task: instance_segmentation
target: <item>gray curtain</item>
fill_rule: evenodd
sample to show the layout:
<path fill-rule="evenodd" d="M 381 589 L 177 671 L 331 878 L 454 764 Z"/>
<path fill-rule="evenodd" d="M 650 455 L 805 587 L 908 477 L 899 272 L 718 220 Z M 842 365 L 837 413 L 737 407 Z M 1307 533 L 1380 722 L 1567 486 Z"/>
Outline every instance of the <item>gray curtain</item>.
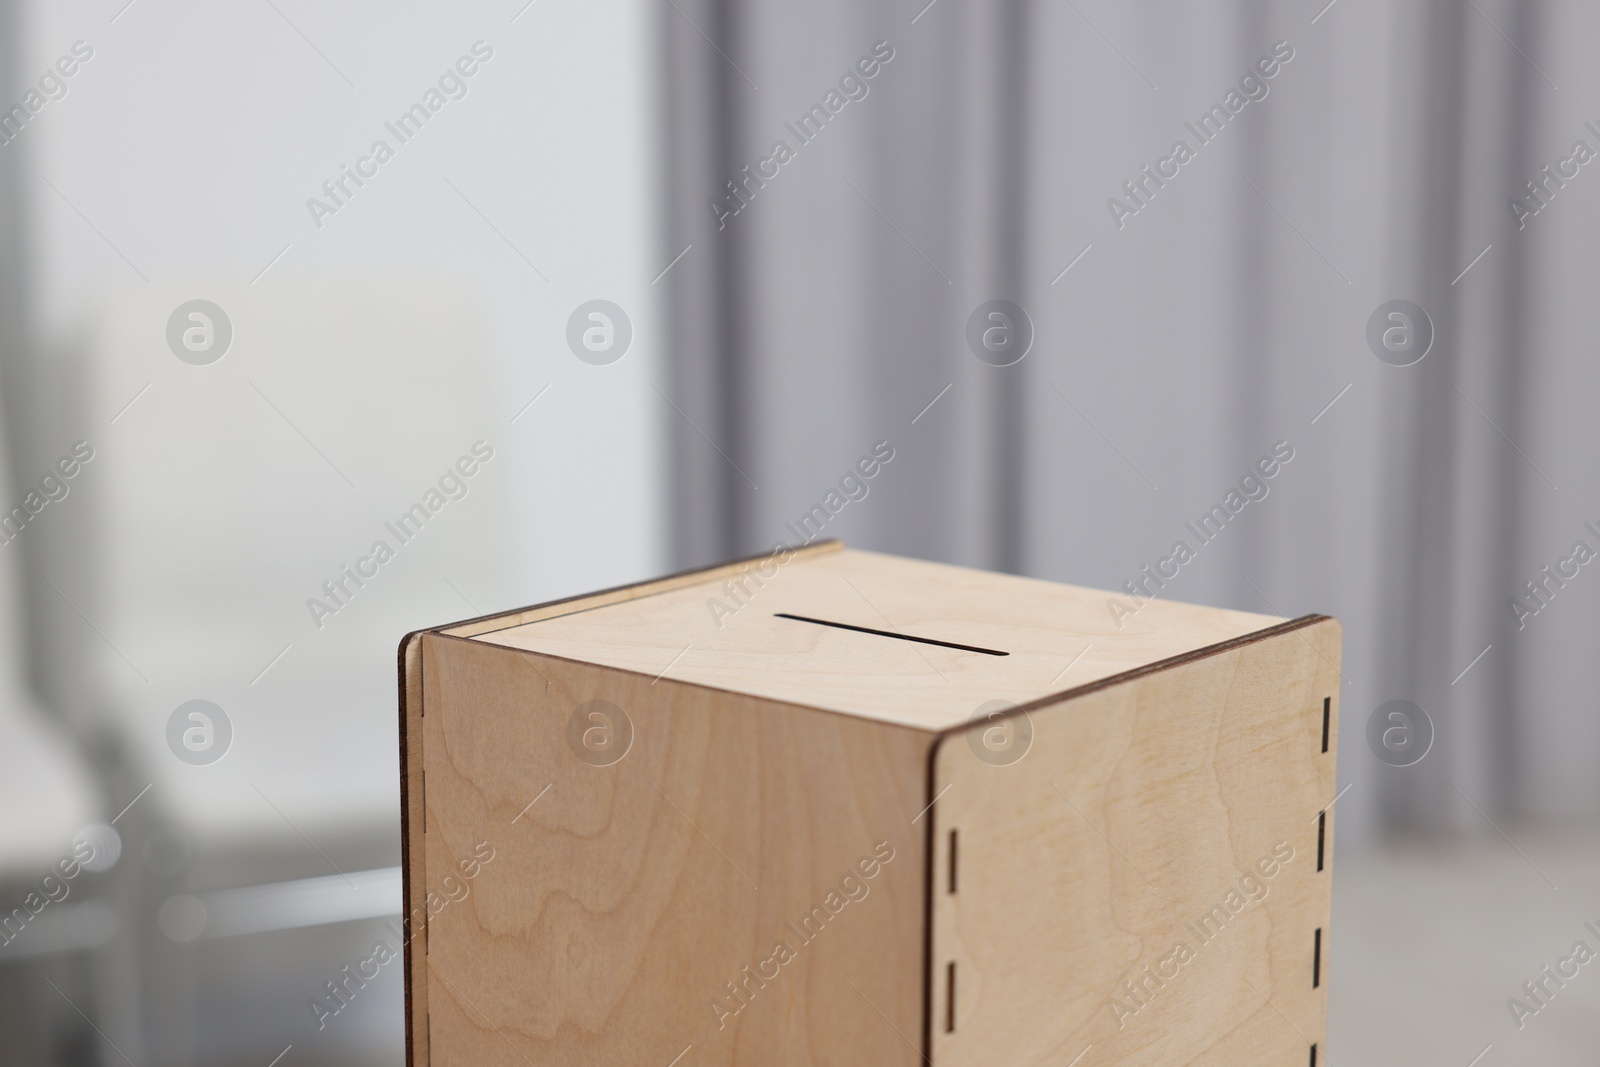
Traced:
<path fill-rule="evenodd" d="M 1160 595 L 1285 615 L 1328 610 L 1345 623 L 1340 814 L 1347 839 L 1384 827 L 1481 834 L 1520 820 L 1592 820 L 1600 811 L 1594 641 L 1600 585 L 1586 567 L 1520 627 L 1509 600 L 1581 538 L 1600 551 L 1593 422 L 1582 409 L 1600 378 L 1587 351 L 1588 235 L 1600 195 L 1586 166 L 1520 232 L 1507 200 L 1581 138 L 1600 150 L 1579 109 L 1600 16 L 1531 5 L 1204 4 L 990 3 L 809 4 L 674 0 L 664 15 L 667 257 L 691 249 L 663 281 L 673 322 L 672 434 L 676 557 L 688 566 L 812 534 L 794 525 L 877 440 L 890 441 L 896 458 L 819 533 L 869 547 L 1114 589 L 1135 578 L 1281 441 L 1294 457 Z M 831 86 L 880 40 L 894 58 L 771 178 L 713 206 Z M 980 362 L 964 337 L 969 314 L 990 299 L 1014 300 L 1032 320 L 1034 347 L 1012 367 Z M 1434 724 L 1434 747 L 1413 767 L 1384 764 L 1367 744 L 1368 718 L 1395 698 L 1419 704 Z M 1382 362 L 1367 343 L 1368 319 L 1394 298 L 1419 303 L 1433 323 L 1433 347 L 1412 367 Z M 1251 71 L 1242 108 L 1206 140 L 1194 128 Z M 1181 138 L 1195 151 L 1161 184 L 1147 175 Z"/>
<path fill-rule="evenodd" d="M 894 476 L 829 532 L 891 539 L 906 551 L 1016 569 L 1022 566 L 1024 449 L 1023 381 L 979 364 L 950 341 L 973 297 L 1021 292 L 1028 243 L 1029 4 L 1007 2 L 985 11 L 942 0 L 911 25 L 915 11 L 837 4 L 800 8 L 675 1 L 666 22 L 670 94 L 667 124 L 672 172 L 667 215 L 671 253 L 694 246 L 668 277 L 675 346 L 676 551 L 684 563 L 710 560 L 793 537 L 783 531 L 879 439 L 895 447 Z M 865 87 L 810 143 L 802 144 L 789 128 L 881 42 L 894 51 Z M 721 227 L 710 204 L 782 139 L 797 155 Z M 927 415 L 912 421 L 948 384 L 954 386 Z"/>
<path fill-rule="evenodd" d="M 1387 810 L 1422 827 L 1482 828 L 1501 816 L 1562 822 L 1593 818 L 1600 806 L 1600 731 L 1593 655 L 1598 605 L 1584 566 L 1576 579 L 1545 576 L 1580 541 L 1600 550 L 1600 538 L 1585 526 L 1597 518 L 1594 420 L 1587 412 L 1598 378 L 1586 341 L 1596 202 L 1582 188 L 1587 166 L 1571 181 L 1550 182 L 1540 176 L 1581 142 L 1600 152 L 1582 103 L 1590 67 L 1579 48 L 1600 30 L 1595 11 L 1574 5 L 1432 4 L 1398 15 L 1394 39 L 1409 56 L 1397 66 L 1392 205 L 1387 231 L 1391 276 L 1434 313 L 1438 354 L 1395 382 L 1376 415 L 1386 442 L 1380 515 L 1386 526 L 1378 570 L 1385 608 L 1374 621 L 1380 681 L 1390 690 L 1437 709 L 1439 757 L 1382 781 Z M 1521 219 L 1513 201 L 1540 210 Z M 1530 196 L 1526 183 L 1536 180 L 1543 196 Z"/>

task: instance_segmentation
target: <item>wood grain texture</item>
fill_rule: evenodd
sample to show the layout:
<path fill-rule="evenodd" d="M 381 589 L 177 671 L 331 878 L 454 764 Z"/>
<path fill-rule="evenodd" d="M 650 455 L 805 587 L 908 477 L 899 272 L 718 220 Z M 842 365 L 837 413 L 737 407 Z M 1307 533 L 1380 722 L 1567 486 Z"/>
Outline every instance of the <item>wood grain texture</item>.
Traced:
<path fill-rule="evenodd" d="M 1319 616 L 1294 620 L 1156 601 L 1117 623 L 1102 592 L 862 552 L 813 545 L 776 569 L 748 560 L 415 634 L 402 645 L 402 802 L 408 913 L 420 916 L 407 950 L 408 1063 L 436 1067 L 532 1064 L 1067 1064 L 1303 1064 L 1322 1037 L 1330 959 L 1331 813 L 1317 870 L 1317 815 L 1333 798 L 1335 752 L 1322 753 L 1322 699 L 1330 699 L 1329 741 L 1337 737 L 1339 624 Z M 1025 758 L 1005 767 L 979 761 L 969 741 L 994 725 L 972 717 L 993 700 L 1021 704 L 1035 735 Z M 620 708 L 633 732 L 614 762 L 585 747 L 596 701 L 610 702 L 601 734 L 618 737 Z M 1314 930 L 1323 930 L 1319 988 L 1311 984 Z M 1162 977 L 1178 941 L 1191 957 Z"/>
<path fill-rule="evenodd" d="M 665 592 L 482 634 L 480 641 L 677 680 L 934 731 L 959 725 L 990 699 L 1024 703 L 1282 623 L 1275 617 L 1161 601 L 1148 602 L 1135 616 L 1115 618 L 1106 592 L 848 549 L 798 558 L 766 578 L 746 575 L 742 593 L 727 572 Z M 780 618 L 778 612 L 1006 652 L 993 656 Z M 712 602 L 739 609 L 731 613 L 713 612 Z"/>
<path fill-rule="evenodd" d="M 1323 1042 L 1330 957 L 1331 816 L 1321 871 L 1317 869 L 1318 816 L 1334 797 L 1340 642 L 1338 623 L 1324 619 L 1031 710 L 1032 746 L 1018 762 L 996 767 L 976 758 L 965 729 L 943 737 L 934 757 L 931 788 L 942 794 L 933 811 L 930 1058 L 939 1067 L 989 1063 L 1030 1064 L 1130 1064 L 1305 1065 L 1311 1042 Z M 1331 698 L 1330 747 L 1321 752 L 1324 697 Z M 1322 929 L 1320 988 L 1313 988 L 1313 944 Z M 956 831 L 956 891 L 950 892 L 951 831 Z M 1180 942 L 1193 954 L 1185 963 L 1173 951 Z M 953 1014 L 949 986 L 951 963 L 956 977 Z"/>
<path fill-rule="evenodd" d="M 925 938 L 925 837 L 912 821 L 925 805 L 928 734 L 741 696 L 441 635 L 422 638 L 426 783 L 426 878 L 431 891 L 484 841 L 494 852 L 459 900 L 444 904 L 430 920 L 427 961 L 428 1038 L 434 1065 L 667 1064 L 692 1045 L 683 1063 L 733 1065 L 920 1062 Z M 628 754 L 611 766 L 589 766 L 568 747 L 569 719 L 580 704 L 609 699 L 626 710 L 635 730 Z M 780 940 L 795 954 L 731 1017 L 711 1008 L 714 998 L 738 1007 L 724 986 L 770 958 Z M 866 895 L 829 913 L 829 898 L 880 841 L 895 853 L 869 880 L 856 876 Z M 808 944 L 790 926 L 819 906 L 826 917 Z"/>

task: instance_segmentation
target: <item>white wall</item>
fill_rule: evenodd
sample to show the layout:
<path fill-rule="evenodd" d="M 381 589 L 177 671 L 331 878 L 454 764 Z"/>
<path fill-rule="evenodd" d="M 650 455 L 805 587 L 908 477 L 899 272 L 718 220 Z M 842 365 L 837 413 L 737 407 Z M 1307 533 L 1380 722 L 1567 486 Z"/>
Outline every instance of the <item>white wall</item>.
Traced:
<path fill-rule="evenodd" d="M 482 334 L 499 436 L 520 474 L 505 487 L 519 533 L 518 568 L 493 585 L 466 591 L 485 610 L 653 572 L 661 560 L 659 451 L 653 442 L 661 405 L 648 383 L 657 372 L 656 315 L 649 283 L 667 262 L 657 249 L 648 192 L 655 154 L 648 90 L 654 66 L 644 5 L 634 0 L 562 5 L 546 2 L 461 5 L 358 3 L 329 7 L 289 0 L 243 5 L 139 0 L 124 10 L 120 1 L 89 6 L 28 3 L 21 70 L 41 75 L 79 39 L 95 53 L 4 151 L 25 153 L 24 195 L 31 197 L 36 306 L 46 338 L 57 347 L 78 342 L 109 295 L 171 285 L 197 296 L 249 284 L 287 246 L 255 288 L 373 282 L 450 287 L 463 293 Z M 386 132 L 383 125 L 419 99 L 449 65 L 480 39 L 494 50 L 459 100 L 450 101 L 338 214 L 315 226 L 305 201 Z M 563 343 L 566 318 L 580 302 L 598 297 L 618 302 L 634 320 L 634 345 L 621 363 L 600 369 L 578 362 Z M 429 599 L 439 617 L 468 613 L 458 599 Z M 508 421 L 547 384 L 550 391 L 513 426 Z M 381 467 L 381 456 L 350 455 L 350 463 Z M 115 449 L 114 427 L 99 431 Z"/>

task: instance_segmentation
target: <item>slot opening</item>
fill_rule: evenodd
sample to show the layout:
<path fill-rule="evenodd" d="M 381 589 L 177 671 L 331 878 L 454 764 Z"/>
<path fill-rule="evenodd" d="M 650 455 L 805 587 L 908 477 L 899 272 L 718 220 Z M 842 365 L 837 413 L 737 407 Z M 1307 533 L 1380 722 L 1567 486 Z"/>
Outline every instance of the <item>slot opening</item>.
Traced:
<path fill-rule="evenodd" d="M 1009 652 L 936 639 L 905 634 L 887 630 L 883 630 L 851 624 L 780 612 L 774 613 L 774 617 L 917 643 L 931 645 L 999 657 L 1009 656 Z"/>
<path fill-rule="evenodd" d="M 1324 870 L 1325 863 L 1326 809 L 1319 813 L 1317 847 L 1317 863 L 1316 868 L 1319 873 Z"/>
<path fill-rule="evenodd" d="M 957 856 L 958 834 L 957 829 L 951 829 L 949 840 L 949 853 L 948 892 L 954 895 L 957 891 Z"/>
<path fill-rule="evenodd" d="M 955 1029 L 955 997 L 956 963 L 952 959 L 947 966 L 947 1007 L 945 1033 L 952 1033 Z"/>
<path fill-rule="evenodd" d="M 1323 706 L 1321 752 L 1325 754 L 1329 751 L 1331 711 L 1331 697 L 1324 697 Z"/>
<path fill-rule="evenodd" d="M 1314 941 L 1313 972 L 1313 989 L 1318 988 L 1320 984 L 1320 961 L 1322 941 L 1322 930 L 1318 927 L 1315 932 Z"/>

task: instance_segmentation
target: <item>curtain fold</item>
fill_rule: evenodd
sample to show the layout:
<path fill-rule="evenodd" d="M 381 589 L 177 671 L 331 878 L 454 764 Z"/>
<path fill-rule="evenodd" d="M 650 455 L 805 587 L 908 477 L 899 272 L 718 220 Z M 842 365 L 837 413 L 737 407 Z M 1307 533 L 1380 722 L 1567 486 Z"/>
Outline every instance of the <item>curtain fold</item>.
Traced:
<path fill-rule="evenodd" d="M 1589 225 L 1600 203 L 1581 172 L 1520 226 L 1510 201 L 1580 137 L 1600 149 L 1580 107 L 1589 71 L 1577 42 L 1594 39 L 1600 15 L 1509 3 L 1283 7 L 1245 0 L 1184 8 L 1096 3 L 785 4 L 676 0 L 667 18 L 668 256 L 693 247 L 662 283 L 673 316 L 672 437 L 675 554 L 684 566 L 813 536 L 841 536 L 859 545 L 1122 591 L 1184 541 L 1191 555 L 1157 595 L 1285 615 L 1326 610 L 1345 622 L 1340 824 L 1357 839 L 1385 826 L 1440 833 L 1489 833 L 1504 820 L 1591 820 L 1600 814 L 1593 636 L 1600 617 L 1600 579 L 1567 578 L 1535 616 L 1519 619 L 1511 601 L 1582 537 L 1600 552 L 1594 429 L 1576 406 L 1600 375 L 1585 354 Z M 1433 746 L 1415 766 L 1391 766 L 1368 742 L 1369 719 L 1389 700 L 1415 701 L 1433 722 Z M 1394 299 L 1420 304 L 1433 327 L 1422 361 L 1397 367 L 1367 343 L 1369 321 Z M 1012 365 L 974 349 L 968 323 L 996 299 L 1020 306 L 1033 345 Z M 1274 452 L 1291 456 L 1215 537 L 1196 537 L 1193 525 Z M 856 500 L 806 526 L 843 471 L 881 440 L 895 454 Z M 825 95 L 881 42 L 893 54 L 832 110 Z M 760 184 L 747 177 L 782 141 L 794 154 Z M 828 114 L 817 135 L 801 141 L 794 121 L 820 103 Z"/>

